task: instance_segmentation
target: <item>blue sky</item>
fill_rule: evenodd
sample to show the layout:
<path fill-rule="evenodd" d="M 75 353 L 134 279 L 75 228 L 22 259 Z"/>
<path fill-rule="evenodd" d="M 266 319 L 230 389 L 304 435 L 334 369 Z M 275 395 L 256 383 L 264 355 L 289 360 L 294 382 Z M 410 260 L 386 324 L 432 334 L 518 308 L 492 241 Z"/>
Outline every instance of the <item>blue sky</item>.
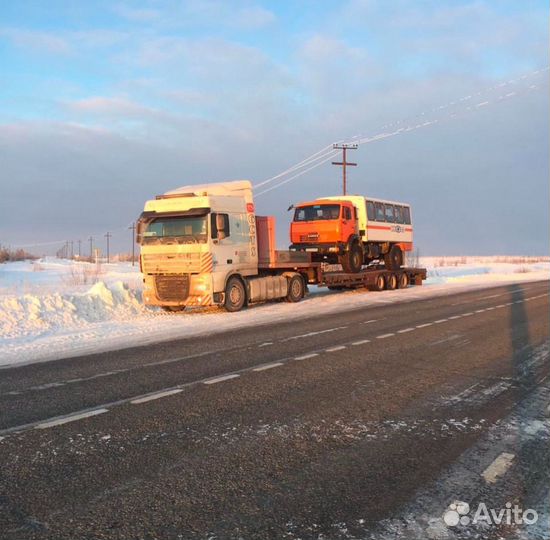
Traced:
<path fill-rule="evenodd" d="M 372 0 L 279 2 L 154 0 L 137 2 L 3 1 L 0 12 L 0 243 L 19 244 L 81 238 L 113 228 L 115 245 L 124 248 L 125 227 L 139 212 L 144 199 L 182 184 L 245 177 L 259 182 L 333 141 L 360 133 L 376 133 L 386 123 L 410 117 L 548 65 L 548 4 L 541 1 L 436 1 Z M 353 191 L 411 201 L 415 208 L 418 244 L 423 253 L 547 253 L 548 210 L 544 203 L 548 194 L 548 84 L 546 72 L 513 84 L 515 98 L 499 102 L 498 90 L 485 93 L 492 106 L 430 128 L 361 147 L 354 156 L 359 165 L 351 177 Z M 278 216 L 280 244 L 285 244 L 288 203 L 339 192 L 338 170 L 326 164 L 258 201 L 260 210 Z M 510 215 L 522 225 L 509 232 Z"/>

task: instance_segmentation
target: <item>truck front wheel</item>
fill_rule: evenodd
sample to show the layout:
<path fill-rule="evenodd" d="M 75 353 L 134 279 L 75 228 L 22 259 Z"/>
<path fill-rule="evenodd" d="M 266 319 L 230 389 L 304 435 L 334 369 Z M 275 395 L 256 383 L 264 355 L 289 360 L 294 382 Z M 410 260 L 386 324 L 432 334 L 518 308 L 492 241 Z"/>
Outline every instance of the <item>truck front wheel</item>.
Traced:
<path fill-rule="evenodd" d="M 361 270 L 363 263 L 363 251 L 358 243 L 359 242 L 354 242 L 346 252 L 340 258 L 340 263 L 343 267 L 343 271 L 347 273 L 357 273 Z"/>
<path fill-rule="evenodd" d="M 393 245 L 388 253 L 384 254 L 384 260 L 386 268 L 390 270 L 398 270 L 402 266 L 403 262 L 403 254 L 401 249 L 398 245 Z"/>
<path fill-rule="evenodd" d="M 225 291 L 225 297 L 224 308 L 229 312 L 233 312 L 240 311 L 244 306 L 246 302 L 246 291 L 243 282 L 238 277 L 234 276 L 228 280 Z"/>

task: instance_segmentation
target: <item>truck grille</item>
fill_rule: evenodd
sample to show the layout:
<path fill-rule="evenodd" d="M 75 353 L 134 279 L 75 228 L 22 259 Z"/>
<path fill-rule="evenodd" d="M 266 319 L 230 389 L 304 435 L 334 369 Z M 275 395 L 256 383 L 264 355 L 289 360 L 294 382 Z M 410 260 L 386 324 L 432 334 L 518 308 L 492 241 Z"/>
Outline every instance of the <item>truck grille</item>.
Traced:
<path fill-rule="evenodd" d="M 144 274 L 154 274 L 199 273 L 212 271 L 212 253 L 197 253 L 148 254 L 150 253 L 142 254 L 142 266 Z"/>
<path fill-rule="evenodd" d="M 318 241 L 319 239 L 319 234 L 317 233 L 310 233 L 306 235 L 300 235 L 300 241 L 303 242 L 311 242 Z"/>
<path fill-rule="evenodd" d="M 155 283 L 157 298 L 163 301 L 182 301 L 186 300 L 189 294 L 189 289 L 190 279 L 189 274 L 182 274 L 184 275 L 172 276 L 155 276 Z"/>

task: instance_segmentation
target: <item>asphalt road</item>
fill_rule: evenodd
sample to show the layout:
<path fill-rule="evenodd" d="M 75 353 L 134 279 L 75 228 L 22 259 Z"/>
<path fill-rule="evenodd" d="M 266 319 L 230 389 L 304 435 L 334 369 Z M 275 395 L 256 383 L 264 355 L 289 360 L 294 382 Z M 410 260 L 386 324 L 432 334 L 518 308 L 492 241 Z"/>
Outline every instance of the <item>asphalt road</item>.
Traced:
<path fill-rule="evenodd" d="M 352 538 L 406 538 L 505 537 L 548 538 L 550 529 L 545 501 L 550 478 L 548 448 L 550 379 L 548 282 L 506 286 L 404 303 L 383 305 L 285 323 L 95 355 L 0 370 L 0 538 L 4 539 Z M 498 504 L 516 500 L 540 509 L 537 528 L 492 526 L 488 529 L 447 527 L 440 518 L 454 498 Z"/>

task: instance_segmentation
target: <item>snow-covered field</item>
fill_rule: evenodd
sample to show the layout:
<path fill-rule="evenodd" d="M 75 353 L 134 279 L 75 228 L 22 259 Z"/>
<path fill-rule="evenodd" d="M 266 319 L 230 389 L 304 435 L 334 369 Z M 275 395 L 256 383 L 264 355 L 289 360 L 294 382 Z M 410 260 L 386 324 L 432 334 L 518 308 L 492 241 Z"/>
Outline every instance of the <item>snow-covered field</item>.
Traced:
<path fill-rule="evenodd" d="M 245 326 L 263 324 L 303 317 L 313 313 L 335 312 L 381 303 L 407 301 L 414 298 L 446 294 L 450 292 L 502 284 L 546 279 L 550 278 L 550 264 L 548 260 L 518 257 L 434 257 L 421 259 L 418 263 L 428 268 L 428 279 L 423 287 L 377 293 L 364 291 L 330 292 L 323 288 L 311 287 L 311 294 L 300 303 L 291 305 L 281 302 L 253 306 L 239 313 L 229 314 L 217 308 L 196 309 L 174 314 L 143 306 L 141 302 L 141 277 L 137 268 L 128 263 L 103 264 L 99 268 L 92 264 L 50 259 L 0 264 L 0 366 L 42 361 L 144 344 L 169 339 L 222 331 Z"/>

